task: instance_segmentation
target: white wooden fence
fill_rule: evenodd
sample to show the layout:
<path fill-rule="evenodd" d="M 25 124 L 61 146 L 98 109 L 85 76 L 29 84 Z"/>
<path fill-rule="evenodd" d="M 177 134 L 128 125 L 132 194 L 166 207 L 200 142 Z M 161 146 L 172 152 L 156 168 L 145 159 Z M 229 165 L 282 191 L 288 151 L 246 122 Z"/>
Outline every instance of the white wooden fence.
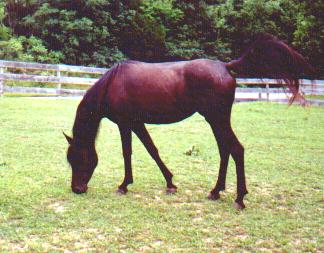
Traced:
<path fill-rule="evenodd" d="M 4 61 L 0 60 L 0 92 L 10 92 L 43 93 L 53 93 L 60 94 L 65 91 L 62 88 L 62 84 L 91 86 L 98 78 L 77 77 L 76 74 L 92 74 L 103 75 L 108 69 L 101 68 L 87 67 L 66 65 L 58 64 L 59 65 L 33 63 L 9 61 Z M 14 87 L 10 88 L 5 86 L 4 81 L 9 81 L 7 80 L 20 82 L 25 81 L 36 83 L 49 83 L 57 85 L 55 89 L 38 88 L 20 87 Z M 35 72 L 35 69 L 42 74 L 35 74 L 29 72 Z M 70 93 L 74 93 L 72 89 Z"/>
<path fill-rule="evenodd" d="M 63 89 L 62 85 L 67 84 L 70 86 L 80 85 L 88 87 L 94 84 L 102 74 L 103 74 L 109 69 L 101 68 L 87 67 L 66 65 L 58 64 L 59 65 L 32 63 L 0 60 L 0 97 L 4 92 L 19 93 L 55 94 L 60 95 L 65 94 L 80 95 L 84 94 L 85 90 L 71 89 Z M 237 81 L 239 84 L 243 84 L 247 86 L 256 85 L 262 85 L 264 88 L 237 88 L 236 94 L 241 94 L 241 98 L 260 100 L 271 100 L 274 95 L 285 94 L 281 88 L 271 88 L 269 87 L 277 84 L 276 80 L 270 79 L 239 79 L 238 77 Z M 304 94 L 320 95 L 324 95 L 324 80 L 316 80 L 312 81 L 308 80 L 301 80 L 301 89 Z M 11 87 L 6 85 L 6 81 L 39 83 L 54 84 L 54 88 L 20 87 L 15 86 Z M 97 78 L 91 77 L 80 77 L 80 75 L 97 75 Z"/>

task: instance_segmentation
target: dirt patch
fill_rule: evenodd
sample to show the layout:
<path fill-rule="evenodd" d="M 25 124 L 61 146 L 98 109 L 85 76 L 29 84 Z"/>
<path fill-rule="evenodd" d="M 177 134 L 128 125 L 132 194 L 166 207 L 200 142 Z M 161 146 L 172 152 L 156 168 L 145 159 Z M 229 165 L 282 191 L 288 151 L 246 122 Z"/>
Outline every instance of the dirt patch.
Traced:
<path fill-rule="evenodd" d="M 56 213 L 62 213 L 66 211 L 66 207 L 64 206 L 65 202 L 63 201 L 57 201 L 59 202 L 55 202 L 48 205 L 48 208 L 52 210 Z"/>

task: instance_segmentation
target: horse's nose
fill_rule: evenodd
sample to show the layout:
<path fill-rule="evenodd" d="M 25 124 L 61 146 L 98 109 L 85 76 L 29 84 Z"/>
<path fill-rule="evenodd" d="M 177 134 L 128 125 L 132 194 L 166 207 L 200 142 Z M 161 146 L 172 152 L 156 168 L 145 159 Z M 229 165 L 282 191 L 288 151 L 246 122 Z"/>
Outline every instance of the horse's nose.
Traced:
<path fill-rule="evenodd" d="M 81 194 L 86 192 L 88 188 L 87 185 L 84 185 L 80 186 L 72 186 L 72 191 L 77 194 Z"/>

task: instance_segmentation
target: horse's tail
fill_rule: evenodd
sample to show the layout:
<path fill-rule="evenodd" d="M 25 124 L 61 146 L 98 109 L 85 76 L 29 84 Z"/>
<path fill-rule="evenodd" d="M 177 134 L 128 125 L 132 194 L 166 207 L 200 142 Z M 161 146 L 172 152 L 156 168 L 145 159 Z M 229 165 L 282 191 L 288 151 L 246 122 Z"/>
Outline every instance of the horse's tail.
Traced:
<path fill-rule="evenodd" d="M 303 100 L 304 100 L 303 96 L 299 92 L 300 82 L 299 84 L 299 79 L 306 77 L 311 79 L 315 78 L 316 73 L 312 66 L 309 64 L 303 56 L 287 45 L 282 41 L 271 35 L 262 35 L 245 51 L 241 57 L 226 64 L 227 69 L 236 72 L 238 77 L 270 78 L 277 79 L 278 83 L 286 85 L 292 94 L 291 103 L 298 97 Z"/>

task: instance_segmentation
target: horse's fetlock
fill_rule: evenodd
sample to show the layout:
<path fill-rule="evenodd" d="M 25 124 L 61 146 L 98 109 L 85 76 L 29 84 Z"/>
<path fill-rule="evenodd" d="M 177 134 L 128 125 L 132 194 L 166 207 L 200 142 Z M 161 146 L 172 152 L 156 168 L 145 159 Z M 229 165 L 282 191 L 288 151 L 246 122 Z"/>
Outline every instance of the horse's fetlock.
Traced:
<path fill-rule="evenodd" d="M 127 184 L 132 184 L 133 183 L 133 179 L 129 179 L 128 181 L 127 179 Z"/>
<path fill-rule="evenodd" d="M 214 191 L 217 192 L 224 191 L 226 189 L 225 185 L 220 185 L 222 186 L 217 186 Z"/>

